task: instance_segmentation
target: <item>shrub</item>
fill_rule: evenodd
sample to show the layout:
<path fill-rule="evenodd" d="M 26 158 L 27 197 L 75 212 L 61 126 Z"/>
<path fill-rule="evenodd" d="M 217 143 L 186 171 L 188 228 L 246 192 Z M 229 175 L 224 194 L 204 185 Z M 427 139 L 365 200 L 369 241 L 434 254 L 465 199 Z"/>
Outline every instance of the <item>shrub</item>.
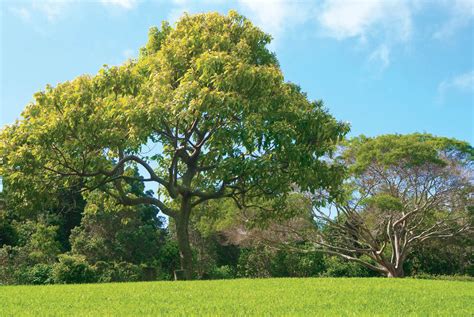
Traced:
<path fill-rule="evenodd" d="M 167 239 L 164 244 L 160 251 L 159 255 L 159 259 L 155 265 L 161 268 L 158 274 L 158 279 L 163 280 L 172 280 L 174 275 L 174 270 L 178 269 L 180 268 L 180 264 L 179 249 L 176 241 L 171 239 Z"/>
<path fill-rule="evenodd" d="M 49 284 L 53 284 L 54 280 L 53 279 L 53 266 L 48 264 L 37 264 L 31 267 L 25 267 L 18 269 L 17 273 L 17 277 L 18 283 L 23 284 L 33 284 L 38 285 Z"/>
<path fill-rule="evenodd" d="M 217 266 L 212 269 L 209 273 L 209 278 L 212 279 L 231 279 L 236 277 L 236 273 L 234 268 L 233 267 L 228 265 L 224 265 L 224 266 L 217 267 Z"/>
<path fill-rule="evenodd" d="M 98 281 L 96 270 L 88 263 L 87 263 L 83 257 L 68 255 L 64 254 L 59 256 L 59 263 L 54 264 L 53 273 L 54 282 L 63 284 L 80 283 L 90 283 Z"/>
<path fill-rule="evenodd" d="M 94 267 L 96 274 L 97 280 L 99 283 L 103 283 L 112 282 L 113 268 L 113 264 L 108 263 L 104 261 L 99 261 L 95 263 Z"/>
<path fill-rule="evenodd" d="M 264 247 L 260 246 L 256 248 L 243 249 L 242 248 L 237 267 L 237 273 L 239 277 L 260 278 L 271 277 L 271 264 L 272 256 L 271 252 Z"/>
<path fill-rule="evenodd" d="M 126 262 L 114 263 L 109 263 L 102 261 L 98 261 L 94 266 L 95 271 L 98 282 L 120 282 L 135 281 L 139 281 L 144 279 L 143 267 Z"/>
<path fill-rule="evenodd" d="M 325 258 L 326 270 L 322 275 L 328 277 L 364 277 L 377 276 L 377 274 L 357 263 L 345 260 L 342 259 L 336 256 L 328 256 Z"/>
<path fill-rule="evenodd" d="M 284 250 L 279 250 L 272 259 L 272 276 L 277 277 L 307 277 L 316 276 L 322 273 L 325 267 L 323 254 L 318 252 L 301 253 L 297 253 Z"/>
<path fill-rule="evenodd" d="M 121 262 L 119 263 L 115 263 L 114 267 L 113 268 L 112 281 L 116 282 L 135 281 L 140 281 L 142 276 L 142 270 L 140 266 L 132 264 L 132 263 L 125 262 Z"/>
<path fill-rule="evenodd" d="M 17 266 L 15 262 L 15 256 L 18 252 L 18 248 L 6 245 L 0 248 L 0 284 L 16 284 L 16 274 Z"/>

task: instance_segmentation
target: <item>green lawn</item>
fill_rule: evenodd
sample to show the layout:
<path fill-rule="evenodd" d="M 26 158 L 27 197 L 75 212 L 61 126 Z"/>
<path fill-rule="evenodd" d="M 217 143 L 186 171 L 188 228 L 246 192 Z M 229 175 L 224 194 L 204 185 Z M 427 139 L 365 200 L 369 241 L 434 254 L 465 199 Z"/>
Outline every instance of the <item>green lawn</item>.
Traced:
<path fill-rule="evenodd" d="M 474 282 L 398 279 L 355 279 L 308 278 L 304 279 L 248 279 L 216 281 L 170 282 L 158 282 L 70 285 L 32 286 L 0 286 L 0 316 L 119 316 L 168 315 L 178 316 L 203 315 L 253 315 L 257 316 L 270 315 L 336 315 L 340 316 L 369 315 L 395 315 L 400 316 L 413 315 L 474 316 Z"/>

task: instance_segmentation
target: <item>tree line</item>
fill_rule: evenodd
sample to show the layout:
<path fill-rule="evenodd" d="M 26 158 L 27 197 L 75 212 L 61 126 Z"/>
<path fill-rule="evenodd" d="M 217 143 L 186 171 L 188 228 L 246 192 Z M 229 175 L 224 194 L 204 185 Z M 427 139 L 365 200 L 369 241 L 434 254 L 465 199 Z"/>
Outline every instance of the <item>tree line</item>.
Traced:
<path fill-rule="evenodd" d="M 166 23 L 150 29 L 148 40 L 137 58 L 115 67 L 104 66 L 95 76 L 85 75 L 39 92 L 25 109 L 19 121 L 2 129 L 0 151 L 2 158 L 1 173 L 4 185 L 0 223 L 0 279 L 5 283 L 49 283 L 167 279 L 220 278 L 242 276 L 308 276 L 329 275 L 402 277 L 413 272 L 472 274 L 472 196 L 473 147 L 466 142 L 427 134 L 388 135 L 372 138 L 361 136 L 347 141 L 348 125 L 335 119 L 320 101 L 310 101 L 298 85 L 285 81 L 275 55 L 266 48 L 271 38 L 242 16 L 231 10 L 227 16 L 214 13 L 183 16 L 173 27 Z M 438 249 L 440 242 L 446 253 L 430 254 L 430 248 Z"/>

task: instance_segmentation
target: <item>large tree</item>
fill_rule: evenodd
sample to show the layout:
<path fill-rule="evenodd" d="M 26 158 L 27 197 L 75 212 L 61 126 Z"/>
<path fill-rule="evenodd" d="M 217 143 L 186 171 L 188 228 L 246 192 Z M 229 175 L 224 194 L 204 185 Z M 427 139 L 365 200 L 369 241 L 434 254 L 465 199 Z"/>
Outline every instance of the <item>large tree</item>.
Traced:
<path fill-rule="evenodd" d="M 297 85 L 285 81 L 275 56 L 266 48 L 272 37 L 261 31 L 245 18 L 232 11 L 226 16 L 213 13 L 183 16 L 173 27 L 164 22 L 160 29 L 151 27 L 147 44 L 140 52 L 140 57 L 117 67 L 105 67 L 95 76 L 85 75 L 35 94 L 35 100 L 25 109 L 22 119 L 2 132 L 2 150 L 5 160 L 1 172 L 5 178 L 5 186 L 15 187 L 11 197 L 18 206 L 44 203 L 48 193 L 56 188 L 81 181 L 84 190 L 103 190 L 124 205 L 152 204 L 174 220 L 180 252 L 182 268 L 187 279 L 192 277 L 193 266 L 188 234 L 188 225 L 191 213 L 195 207 L 208 200 L 231 198 L 240 206 L 262 205 L 262 212 L 285 204 L 287 194 L 296 187 L 305 190 L 324 189 L 332 195 L 337 193 L 341 177 L 341 167 L 327 160 L 335 145 L 348 132 L 348 126 L 335 120 L 325 109 L 321 102 L 310 102 Z M 138 179 L 130 172 L 132 165 L 141 168 L 144 176 L 137 180 L 157 187 L 156 196 L 130 194 L 129 186 Z"/>
<path fill-rule="evenodd" d="M 390 277 L 404 277 L 404 263 L 414 249 L 433 239 L 442 239 L 465 233 L 472 243 L 472 212 L 474 187 L 473 182 L 474 150 L 467 142 L 424 134 L 411 134 L 409 135 L 385 135 L 373 138 L 361 137 L 352 139 L 345 148 L 342 159 L 348 165 L 350 174 L 347 183 L 347 197 L 330 208 L 314 207 L 312 216 L 320 226 L 320 230 L 313 234 L 312 240 L 324 251 L 362 264 L 375 271 Z"/>

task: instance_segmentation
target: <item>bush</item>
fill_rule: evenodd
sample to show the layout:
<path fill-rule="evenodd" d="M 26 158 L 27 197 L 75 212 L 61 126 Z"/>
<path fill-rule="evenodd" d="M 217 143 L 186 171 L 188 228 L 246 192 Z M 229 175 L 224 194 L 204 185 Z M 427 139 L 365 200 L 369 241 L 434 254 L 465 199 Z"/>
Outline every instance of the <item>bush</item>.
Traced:
<path fill-rule="evenodd" d="M 59 256 L 59 263 L 54 264 L 53 273 L 53 278 L 55 283 L 65 284 L 80 283 L 90 283 L 98 281 L 96 270 L 88 263 L 87 263 L 83 257 L 67 255 L 64 254 Z"/>
<path fill-rule="evenodd" d="M 228 265 L 224 265 L 224 266 L 217 267 L 217 266 L 212 269 L 209 273 L 209 279 L 232 279 L 236 277 L 236 273 L 234 268 L 233 267 Z"/>
<path fill-rule="evenodd" d="M 307 277 L 316 276 L 322 273 L 325 267 L 323 254 L 318 252 L 298 253 L 292 252 L 285 250 L 279 250 L 272 259 L 272 276 L 277 277 Z"/>
<path fill-rule="evenodd" d="M 327 256 L 325 259 L 326 271 L 321 275 L 327 277 L 364 277 L 379 276 L 378 274 L 359 264 L 351 261 L 344 260 L 336 256 Z"/>
<path fill-rule="evenodd" d="M 19 248 L 6 245 L 0 248 L 0 284 L 14 284 L 18 283 L 17 280 L 17 272 L 18 266 L 16 262 L 17 256 L 18 258 Z M 22 260 L 26 257 L 23 253 Z"/>
<path fill-rule="evenodd" d="M 96 274 L 97 280 L 99 283 L 103 283 L 112 282 L 113 276 L 113 265 L 103 261 L 99 261 L 95 263 L 94 267 Z"/>
<path fill-rule="evenodd" d="M 117 263 L 114 265 L 112 277 L 112 281 L 116 282 L 135 281 L 140 281 L 142 276 L 142 270 L 140 266 L 125 262 L 120 262 L 122 263 Z"/>
<path fill-rule="evenodd" d="M 23 284 L 33 284 L 37 285 L 52 284 L 54 283 L 53 276 L 53 266 L 48 264 L 37 264 L 32 267 L 25 267 L 17 271 L 17 277 L 18 283 Z"/>
<path fill-rule="evenodd" d="M 144 279 L 143 267 L 126 262 L 114 263 L 110 263 L 99 261 L 94 266 L 98 282 L 118 282 L 139 281 Z"/>
<path fill-rule="evenodd" d="M 272 256 L 271 252 L 262 246 L 258 246 L 260 247 L 246 249 L 242 249 L 240 255 L 238 262 L 237 269 L 237 274 L 239 277 L 254 278 L 258 278 L 271 277 L 271 264 Z"/>
<path fill-rule="evenodd" d="M 431 276 L 447 275 L 451 276 L 456 275 L 467 275 L 474 276 L 473 240 L 461 235 L 447 240 L 432 240 L 420 246 L 416 246 L 404 265 L 404 269 L 407 275 L 421 275 L 427 274 Z"/>
<path fill-rule="evenodd" d="M 167 239 L 164 244 L 160 251 L 158 259 L 156 266 L 160 267 L 160 270 L 158 274 L 158 279 L 163 280 L 172 280 L 174 275 L 174 270 L 179 269 L 180 267 L 180 263 L 179 250 L 177 242 L 171 239 Z"/>

